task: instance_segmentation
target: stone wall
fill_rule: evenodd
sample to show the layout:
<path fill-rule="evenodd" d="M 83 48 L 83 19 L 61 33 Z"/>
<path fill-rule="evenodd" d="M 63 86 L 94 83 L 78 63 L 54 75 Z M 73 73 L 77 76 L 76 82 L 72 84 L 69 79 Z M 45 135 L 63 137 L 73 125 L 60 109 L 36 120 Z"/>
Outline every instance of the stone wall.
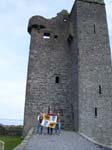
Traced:
<path fill-rule="evenodd" d="M 72 106 L 71 102 L 72 94 L 71 90 L 72 88 L 72 68 L 71 70 L 72 65 L 71 58 L 72 58 L 70 50 L 68 41 L 69 23 L 69 15 L 66 10 L 65 12 L 64 9 L 62 12 L 57 15 L 57 17 L 50 19 L 49 20 L 39 16 L 35 16 L 30 19 L 28 30 L 30 32 L 31 36 L 31 40 L 29 60 L 28 75 L 26 95 L 25 114 L 25 126 L 24 131 L 27 132 L 32 126 L 36 126 L 37 122 L 37 116 L 40 111 L 46 113 L 47 113 L 49 108 L 56 114 L 59 111 L 62 115 L 63 120 L 64 124 L 64 128 L 68 129 L 72 129 L 72 121 L 71 110 Z M 58 82 L 60 83 L 55 83 Z"/>
<path fill-rule="evenodd" d="M 59 110 L 63 116 L 64 126 L 65 130 L 66 129 L 78 131 L 84 135 L 92 139 L 104 144 L 111 145 L 112 143 L 112 76 L 112 69 L 110 55 L 109 39 L 108 34 L 106 15 L 105 9 L 105 5 L 103 0 L 76 0 L 70 14 L 64 10 L 62 12 L 58 13 L 56 17 L 49 19 L 39 16 L 35 16 L 30 19 L 28 27 L 28 31 L 31 36 L 30 53 L 29 58 L 28 73 L 26 93 L 25 113 L 24 126 L 24 136 L 31 127 L 36 127 L 37 121 L 37 116 L 40 111 L 47 113 L 50 108 L 55 114 Z"/>
<path fill-rule="evenodd" d="M 80 0 L 79 1 L 77 0 L 76 4 L 77 10 L 77 33 L 79 53 L 78 62 L 78 71 L 79 93 L 79 132 L 80 132 L 97 141 L 101 143 L 103 143 L 111 145 L 112 141 L 112 136 L 111 138 L 112 132 L 112 78 L 112 72 L 110 55 L 110 51 L 108 34 L 106 16 L 105 9 L 105 5 L 103 4 L 89 3 L 88 1 L 84 2 Z"/>

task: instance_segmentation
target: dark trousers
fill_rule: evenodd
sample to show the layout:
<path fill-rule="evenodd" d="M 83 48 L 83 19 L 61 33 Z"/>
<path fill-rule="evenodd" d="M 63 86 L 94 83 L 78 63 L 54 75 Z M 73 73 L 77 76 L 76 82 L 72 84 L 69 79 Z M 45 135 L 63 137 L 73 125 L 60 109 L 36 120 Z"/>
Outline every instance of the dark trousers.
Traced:
<path fill-rule="evenodd" d="M 48 134 L 51 134 L 52 136 L 53 132 L 53 128 L 49 128 L 48 126 Z"/>

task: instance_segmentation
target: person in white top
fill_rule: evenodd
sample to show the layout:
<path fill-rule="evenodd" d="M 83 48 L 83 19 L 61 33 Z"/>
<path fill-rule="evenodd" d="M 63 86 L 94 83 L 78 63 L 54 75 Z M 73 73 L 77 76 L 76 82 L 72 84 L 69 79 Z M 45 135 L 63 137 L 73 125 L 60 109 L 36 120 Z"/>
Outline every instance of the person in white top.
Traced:
<path fill-rule="evenodd" d="M 43 132 L 43 128 L 41 124 L 43 119 L 43 113 L 41 111 L 37 117 L 38 124 L 37 127 L 37 133 L 41 135 Z"/>

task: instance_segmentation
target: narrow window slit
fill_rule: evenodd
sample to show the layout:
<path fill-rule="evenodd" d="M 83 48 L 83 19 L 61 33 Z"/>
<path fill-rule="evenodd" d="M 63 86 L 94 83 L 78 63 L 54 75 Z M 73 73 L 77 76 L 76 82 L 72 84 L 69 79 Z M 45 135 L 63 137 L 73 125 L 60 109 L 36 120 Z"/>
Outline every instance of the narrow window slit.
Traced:
<path fill-rule="evenodd" d="M 94 23 L 94 35 L 96 32 L 96 25 Z"/>
<path fill-rule="evenodd" d="M 60 82 L 60 78 L 57 76 L 56 75 L 55 82 L 58 83 Z"/>
<path fill-rule="evenodd" d="M 71 104 L 72 116 L 73 121 L 74 119 L 74 109 L 73 104 Z"/>
<path fill-rule="evenodd" d="M 97 107 L 95 107 L 95 117 L 97 117 L 98 116 Z"/>
<path fill-rule="evenodd" d="M 68 39 L 67 39 L 69 43 L 70 45 L 73 39 L 73 36 L 70 34 L 69 33 Z"/>
<path fill-rule="evenodd" d="M 102 94 L 102 88 L 100 84 L 99 87 L 99 94 Z"/>

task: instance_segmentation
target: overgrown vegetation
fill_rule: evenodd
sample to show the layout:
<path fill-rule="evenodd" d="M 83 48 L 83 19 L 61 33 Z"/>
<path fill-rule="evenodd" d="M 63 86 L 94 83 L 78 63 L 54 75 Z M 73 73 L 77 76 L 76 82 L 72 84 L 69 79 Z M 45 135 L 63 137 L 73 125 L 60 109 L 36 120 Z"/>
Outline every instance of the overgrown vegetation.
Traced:
<path fill-rule="evenodd" d="M 4 125 L 0 125 L 0 135 L 7 135 L 11 136 L 9 135 L 15 136 L 13 135 L 18 136 L 22 136 L 22 134 L 23 126 L 16 126 L 12 125 L 8 126 Z"/>
<path fill-rule="evenodd" d="M 9 126 L 5 126 L 0 124 L 0 141 L 1 139 L 4 143 L 5 141 L 5 150 L 13 150 L 13 148 L 14 148 L 21 143 L 22 139 L 22 134 L 23 126 L 15 126 L 13 125 Z"/>
<path fill-rule="evenodd" d="M 21 143 L 22 139 L 23 140 L 21 136 L 12 136 L 0 135 L 0 140 L 4 141 L 5 143 L 5 150 L 11 150 Z"/>

